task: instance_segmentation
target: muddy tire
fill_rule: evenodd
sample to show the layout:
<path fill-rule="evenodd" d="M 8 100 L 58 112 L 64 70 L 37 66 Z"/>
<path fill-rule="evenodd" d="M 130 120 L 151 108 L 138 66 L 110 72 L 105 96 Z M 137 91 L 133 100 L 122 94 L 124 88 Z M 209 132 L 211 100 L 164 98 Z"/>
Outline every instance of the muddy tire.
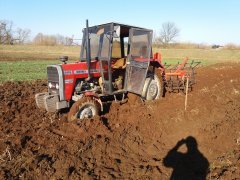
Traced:
<path fill-rule="evenodd" d="M 100 111 L 100 107 L 99 103 L 95 100 L 91 98 L 87 97 L 83 97 L 72 105 L 68 114 L 68 120 L 69 122 L 74 121 L 78 119 L 91 118 L 95 116 L 95 115 L 99 115 Z"/>
<path fill-rule="evenodd" d="M 155 73 L 154 76 L 149 80 L 145 82 L 148 83 L 148 84 L 146 91 L 145 98 L 146 100 L 150 100 L 161 99 L 159 98 L 163 97 L 164 93 L 164 86 L 162 78 L 159 78 Z"/>

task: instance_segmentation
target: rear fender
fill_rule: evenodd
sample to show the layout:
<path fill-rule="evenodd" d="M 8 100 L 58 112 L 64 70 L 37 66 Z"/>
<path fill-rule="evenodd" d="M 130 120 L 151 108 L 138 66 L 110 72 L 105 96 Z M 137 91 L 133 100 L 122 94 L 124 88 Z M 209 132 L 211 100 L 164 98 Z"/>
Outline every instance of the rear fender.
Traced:
<path fill-rule="evenodd" d="M 103 112 L 103 104 L 98 94 L 97 94 L 93 92 L 86 92 L 85 91 L 84 96 L 93 98 L 95 100 L 99 103 L 101 107 L 101 111 Z"/>
<path fill-rule="evenodd" d="M 164 66 L 160 61 L 156 60 L 152 60 L 151 62 L 150 60 L 150 65 L 161 70 L 163 73 L 165 71 L 165 67 Z"/>

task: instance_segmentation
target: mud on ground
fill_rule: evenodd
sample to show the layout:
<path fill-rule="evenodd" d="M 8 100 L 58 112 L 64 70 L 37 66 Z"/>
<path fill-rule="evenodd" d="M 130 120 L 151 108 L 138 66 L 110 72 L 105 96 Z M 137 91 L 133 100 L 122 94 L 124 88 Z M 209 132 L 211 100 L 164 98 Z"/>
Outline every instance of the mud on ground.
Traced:
<path fill-rule="evenodd" d="M 166 94 L 166 97 L 160 100 L 145 103 L 138 101 L 121 105 L 117 103 L 113 103 L 108 114 L 89 120 L 84 120 L 80 124 L 68 123 L 65 115 L 46 113 L 37 109 L 34 100 L 35 93 L 44 91 L 48 88 L 44 81 L 38 81 L 30 83 L 9 82 L 0 86 L 0 177 L 4 178 L 29 179 L 47 178 L 58 179 L 101 179 L 121 178 L 128 179 L 168 179 L 172 177 L 186 177 L 214 179 L 240 179 L 240 65 L 240 64 L 221 64 L 198 69 L 197 82 L 193 91 L 189 94 L 187 111 L 184 110 L 184 94 Z"/>

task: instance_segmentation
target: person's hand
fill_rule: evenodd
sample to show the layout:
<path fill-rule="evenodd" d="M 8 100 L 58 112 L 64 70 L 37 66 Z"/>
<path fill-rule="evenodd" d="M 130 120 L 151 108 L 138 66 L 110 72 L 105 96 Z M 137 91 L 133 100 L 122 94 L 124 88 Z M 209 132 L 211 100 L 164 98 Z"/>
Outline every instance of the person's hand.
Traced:
<path fill-rule="evenodd" d="M 178 141 L 176 146 L 179 147 L 186 143 L 186 141 L 187 140 L 183 139 L 179 141 Z"/>

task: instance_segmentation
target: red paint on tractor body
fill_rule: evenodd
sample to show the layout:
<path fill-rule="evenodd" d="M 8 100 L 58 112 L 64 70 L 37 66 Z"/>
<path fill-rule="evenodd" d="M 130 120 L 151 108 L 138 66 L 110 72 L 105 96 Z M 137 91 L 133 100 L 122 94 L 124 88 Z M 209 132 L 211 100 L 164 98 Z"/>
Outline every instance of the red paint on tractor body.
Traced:
<path fill-rule="evenodd" d="M 74 92 L 74 88 L 76 84 L 76 80 L 79 79 L 83 79 L 88 78 L 88 71 L 87 64 L 86 62 L 82 62 L 78 61 L 80 62 L 65 64 L 61 64 L 64 76 L 64 82 L 65 100 L 69 101 L 70 100 L 71 100 L 73 92 Z M 101 77 L 100 69 L 100 65 L 99 61 L 95 60 L 91 61 L 91 66 L 90 70 L 91 72 L 91 76 L 96 78 Z M 158 59 L 150 59 L 150 62 L 154 62 L 158 64 Z M 107 66 L 103 66 L 104 72 L 107 72 L 108 69 Z M 136 59 L 142 61 L 147 61 L 147 59 Z M 113 62 L 114 65 L 114 61 L 110 61 Z"/>
<path fill-rule="evenodd" d="M 84 79 L 88 77 L 88 72 L 87 63 L 85 62 L 75 62 L 77 63 L 66 64 L 62 64 L 62 66 L 64 77 L 65 98 L 66 100 L 70 100 L 72 96 L 76 82 L 77 79 Z M 101 76 L 100 72 L 100 68 L 99 61 L 94 60 L 94 61 L 91 62 L 91 67 L 90 69 L 92 77 L 99 77 Z"/>

